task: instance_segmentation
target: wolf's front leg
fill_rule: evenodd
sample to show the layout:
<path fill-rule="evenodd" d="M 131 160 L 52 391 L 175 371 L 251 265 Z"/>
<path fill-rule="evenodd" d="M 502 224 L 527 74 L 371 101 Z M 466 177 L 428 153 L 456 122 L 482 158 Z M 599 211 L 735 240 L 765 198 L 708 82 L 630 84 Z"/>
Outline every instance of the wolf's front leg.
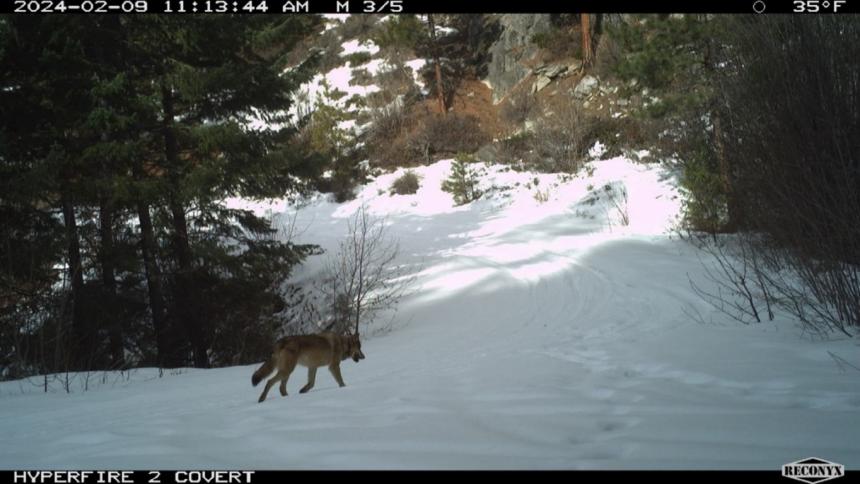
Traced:
<path fill-rule="evenodd" d="M 335 379 L 338 383 L 340 387 L 344 387 L 345 385 L 342 378 L 340 370 L 339 363 L 334 363 L 329 366 L 329 369 Z"/>

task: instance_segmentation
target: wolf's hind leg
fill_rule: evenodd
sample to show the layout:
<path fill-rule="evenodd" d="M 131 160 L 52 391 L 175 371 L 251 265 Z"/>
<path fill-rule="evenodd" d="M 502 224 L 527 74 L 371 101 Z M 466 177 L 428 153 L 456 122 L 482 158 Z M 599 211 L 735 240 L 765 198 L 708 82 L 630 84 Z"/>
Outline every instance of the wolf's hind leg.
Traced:
<path fill-rule="evenodd" d="M 290 375 L 295 367 L 297 361 L 293 360 L 288 360 L 279 370 L 274 377 L 268 380 L 265 388 L 258 401 L 261 402 L 265 400 L 268 392 L 274 384 L 280 382 L 280 386 L 279 389 L 282 396 L 287 396 L 287 390 L 286 386 Z"/>
<path fill-rule="evenodd" d="M 279 379 L 280 372 L 273 377 L 268 380 L 265 387 L 258 400 L 258 402 L 262 402 L 265 400 L 270 389 Z"/>

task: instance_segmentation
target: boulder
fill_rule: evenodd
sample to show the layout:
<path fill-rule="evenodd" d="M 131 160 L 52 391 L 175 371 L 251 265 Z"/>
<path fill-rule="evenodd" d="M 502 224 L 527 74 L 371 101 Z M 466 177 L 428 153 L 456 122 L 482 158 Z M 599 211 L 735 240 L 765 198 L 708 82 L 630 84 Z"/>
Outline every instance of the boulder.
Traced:
<path fill-rule="evenodd" d="M 539 50 L 531 41 L 532 37 L 538 33 L 548 31 L 551 27 L 550 14 L 504 14 L 497 17 L 498 26 L 500 30 L 499 36 L 489 47 L 490 60 L 487 66 L 487 75 L 485 79 L 493 89 L 493 102 L 500 102 L 510 91 L 515 86 L 533 72 L 526 64 L 535 57 Z"/>
<path fill-rule="evenodd" d="M 537 93 L 551 83 L 551 78 L 544 75 L 540 75 L 537 79 L 533 85 L 532 89 L 532 93 Z"/>
<path fill-rule="evenodd" d="M 599 81 L 595 76 L 587 75 L 581 79 L 579 83 L 574 90 L 574 96 L 578 98 L 586 98 L 590 96 L 599 85 Z"/>
<path fill-rule="evenodd" d="M 568 66 L 562 65 L 553 65 L 548 67 L 543 71 L 543 75 L 550 79 L 554 79 L 568 70 Z"/>

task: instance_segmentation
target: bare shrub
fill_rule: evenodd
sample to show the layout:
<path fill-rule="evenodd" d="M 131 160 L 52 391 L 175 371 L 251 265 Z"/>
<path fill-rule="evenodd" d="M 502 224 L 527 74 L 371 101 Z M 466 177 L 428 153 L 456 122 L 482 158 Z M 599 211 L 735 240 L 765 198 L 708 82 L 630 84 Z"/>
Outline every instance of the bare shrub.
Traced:
<path fill-rule="evenodd" d="M 542 190 L 538 188 L 534 193 L 533 197 L 538 203 L 542 204 L 547 202 L 550 198 L 550 189 L 548 188 Z"/>
<path fill-rule="evenodd" d="M 858 130 L 860 126 L 860 103 L 847 101 L 860 99 L 860 69 L 848 47 L 860 43 L 860 24 L 838 17 L 823 17 L 812 20 L 793 17 L 739 18 L 726 19 L 726 65 L 717 75 L 722 132 L 717 144 L 725 152 L 725 163 L 719 172 L 726 189 L 736 200 L 734 218 L 740 229 L 734 249 L 725 260 L 731 265 L 729 281 L 752 269 L 770 300 L 802 322 L 805 330 L 818 334 L 837 332 L 848 334 L 860 326 L 860 189 Z"/>
<path fill-rule="evenodd" d="M 463 152 L 470 153 L 477 151 L 482 145 L 490 140 L 488 136 L 481 127 L 477 119 L 473 116 L 451 113 L 446 116 L 433 113 L 429 113 L 420 119 L 415 130 L 411 134 L 409 141 L 412 153 L 425 162 L 431 162 L 431 156 L 450 155 Z"/>
<path fill-rule="evenodd" d="M 809 334 L 820 337 L 836 332 L 852 336 L 850 331 L 854 306 L 860 295 L 855 285 L 845 283 L 860 279 L 860 268 L 851 264 L 816 262 L 800 259 L 791 251 L 775 247 L 762 234 L 742 233 L 730 235 L 687 234 L 687 239 L 693 242 L 709 256 L 703 261 L 705 276 L 713 289 L 706 289 L 691 279 L 693 290 L 714 308 L 745 324 L 774 319 L 777 309 L 799 321 L 803 330 Z"/>
<path fill-rule="evenodd" d="M 504 139 L 494 144 L 496 148 L 496 161 L 502 163 L 511 165 L 517 169 L 525 169 L 525 161 L 531 158 L 533 143 L 532 138 L 534 134 L 527 132 L 521 132 Z"/>
<path fill-rule="evenodd" d="M 499 112 L 501 119 L 507 126 L 509 130 L 514 131 L 519 127 L 534 113 L 537 103 L 535 98 L 528 90 L 520 89 L 510 96 L 507 99 L 502 105 Z"/>
<path fill-rule="evenodd" d="M 366 144 L 369 158 L 374 164 L 384 166 L 395 166 L 402 165 L 410 159 L 406 137 L 412 124 L 407 110 L 399 100 L 371 108 L 370 117 L 371 124 L 367 134 Z"/>
<path fill-rule="evenodd" d="M 612 157 L 622 155 L 625 150 L 636 149 L 648 144 L 650 139 L 656 138 L 658 134 L 654 133 L 652 138 L 645 132 L 644 121 L 627 117 L 613 119 L 605 116 L 594 116 L 588 118 L 588 126 L 589 130 L 583 141 L 586 150 L 593 146 L 595 142 L 599 141 L 604 144 L 606 151 L 603 157 Z"/>
<path fill-rule="evenodd" d="M 693 290 L 700 298 L 715 309 L 741 323 L 746 324 L 762 322 L 762 306 L 766 306 L 768 320 L 774 319 L 773 306 L 776 302 L 767 289 L 761 268 L 755 255 L 741 239 L 719 236 L 710 236 L 699 233 L 687 232 L 685 236 L 687 240 L 693 243 L 706 254 L 706 258 L 699 257 L 704 267 L 704 277 L 711 287 L 706 288 L 691 278 L 690 283 Z"/>
<path fill-rule="evenodd" d="M 402 195 L 415 194 L 420 187 L 420 183 L 418 175 L 408 169 L 404 174 L 397 178 L 392 184 L 390 188 L 390 193 Z"/>
<path fill-rule="evenodd" d="M 401 298 L 406 295 L 414 281 L 408 266 L 395 263 L 399 253 L 399 243 L 388 234 L 385 219 L 371 217 L 364 205 L 348 221 L 346 238 L 340 243 L 337 253 L 327 261 L 324 280 L 318 288 L 330 303 L 329 316 L 324 329 L 345 333 L 359 334 L 361 328 L 370 325 L 381 311 L 395 309 Z"/>
<path fill-rule="evenodd" d="M 605 185 L 604 190 L 608 195 L 609 202 L 616 213 L 621 226 L 628 226 L 630 222 L 628 204 L 628 196 L 626 187 L 622 186 L 619 190 L 613 189 L 613 185 Z"/>
<path fill-rule="evenodd" d="M 540 110 L 545 114 L 536 118 L 532 141 L 532 145 L 537 162 L 545 169 L 552 171 L 560 170 L 571 173 L 578 171 L 584 161 L 584 155 L 589 147 L 591 127 L 593 121 L 586 116 L 580 107 L 578 102 L 571 98 L 564 98 L 553 104 L 545 103 Z"/>

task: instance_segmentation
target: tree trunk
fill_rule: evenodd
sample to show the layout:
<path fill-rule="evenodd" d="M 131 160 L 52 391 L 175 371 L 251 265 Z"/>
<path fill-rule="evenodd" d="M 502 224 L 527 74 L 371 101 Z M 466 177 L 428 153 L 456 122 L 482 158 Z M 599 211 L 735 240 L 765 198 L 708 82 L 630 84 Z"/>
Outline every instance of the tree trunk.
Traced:
<path fill-rule="evenodd" d="M 122 321 L 119 315 L 119 311 L 116 287 L 114 242 L 113 223 L 113 206 L 110 200 L 103 196 L 100 200 L 100 206 L 99 215 L 100 219 L 101 257 L 102 279 L 107 301 L 105 306 L 108 311 L 107 317 L 111 319 L 108 325 L 109 342 L 113 368 L 124 368 L 124 350 L 122 340 Z"/>
<path fill-rule="evenodd" d="M 171 192 L 169 198 L 169 207 L 172 216 L 173 230 L 173 244 L 179 267 L 177 275 L 176 307 L 186 328 L 193 352 L 193 363 L 195 367 L 204 368 L 209 366 L 206 341 L 199 315 L 200 307 L 193 279 L 193 256 L 190 245 L 185 210 L 179 196 L 179 152 L 174 123 L 175 116 L 173 94 L 167 86 L 162 85 L 162 105 L 164 116 L 164 128 L 165 154 L 171 177 Z"/>
<path fill-rule="evenodd" d="M 590 15 L 584 12 L 581 16 L 582 51 L 583 66 L 590 66 L 593 61 L 593 50 L 591 34 L 590 19 Z"/>
<path fill-rule="evenodd" d="M 156 246 L 151 217 L 148 205 L 141 201 L 136 202 L 141 234 L 141 249 L 145 270 L 154 330 L 156 341 L 158 365 L 162 367 L 167 366 L 176 366 L 175 354 L 168 341 L 167 334 L 167 322 L 161 274 L 156 258 Z"/>
<path fill-rule="evenodd" d="M 713 121 L 713 138 L 720 176 L 726 198 L 728 217 L 728 222 L 722 229 L 729 232 L 735 232 L 741 223 L 742 216 L 741 209 L 737 203 L 732 184 L 730 163 L 726 154 L 720 110 L 713 102 L 709 113 Z M 703 63 L 708 75 L 713 77 L 716 70 L 713 40 L 706 42 L 703 59 Z"/>
<path fill-rule="evenodd" d="M 726 154 L 723 139 L 723 133 L 721 120 L 721 116 L 718 111 L 714 110 L 711 114 L 713 118 L 713 133 L 717 158 L 719 166 L 720 176 L 725 194 L 728 214 L 728 221 L 725 227 L 722 228 L 726 231 L 731 232 L 736 231 L 742 223 L 742 211 L 735 196 L 732 183 L 730 163 Z"/>
<path fill-rule="evenodd" d="M 193 256 L 191 251 L 188 237 L 187 224 L 184 207 L 174 200 L 170 200 L 169 206 L 172 216 L 174 236 L 174 248 L 179 265 L 177 276 L 176 302 L 178 313 L 185 322 L 186 330 L 192 347 L 194 367 L 207 368 L 209 365 L 205 340 L 199 314 L 199 303 L 194 285 L 193 270 Z"/>
<path fill-rule="evenodd" d="M 437 47 L 435 27 L 435 23 L 432 15 L 428 13 L 428 23 L 430 34 L 432 55 L 435 67 L 435 71 L 436 83 L 439 107 L 440 111 L 443 115 L 447 115 L 447 107 L 445 101 L 440 62 L 439 59 Z"/>
<path fill-rule="evenodd" d="M 83 282 L 82 263 L 79 238 L 74 207 L 67 195 L 62 196 L 62 208 L 66 233 L 67 255 L 72 292 L 72 310 L 71 353 L 70 365 L 74 369 L 83 369 L 84 363 L 83 356 L 88 354 L 86 350 L 90 343 L 86 324 L 84 320 L 82 300 L 84 283 Z"/>

